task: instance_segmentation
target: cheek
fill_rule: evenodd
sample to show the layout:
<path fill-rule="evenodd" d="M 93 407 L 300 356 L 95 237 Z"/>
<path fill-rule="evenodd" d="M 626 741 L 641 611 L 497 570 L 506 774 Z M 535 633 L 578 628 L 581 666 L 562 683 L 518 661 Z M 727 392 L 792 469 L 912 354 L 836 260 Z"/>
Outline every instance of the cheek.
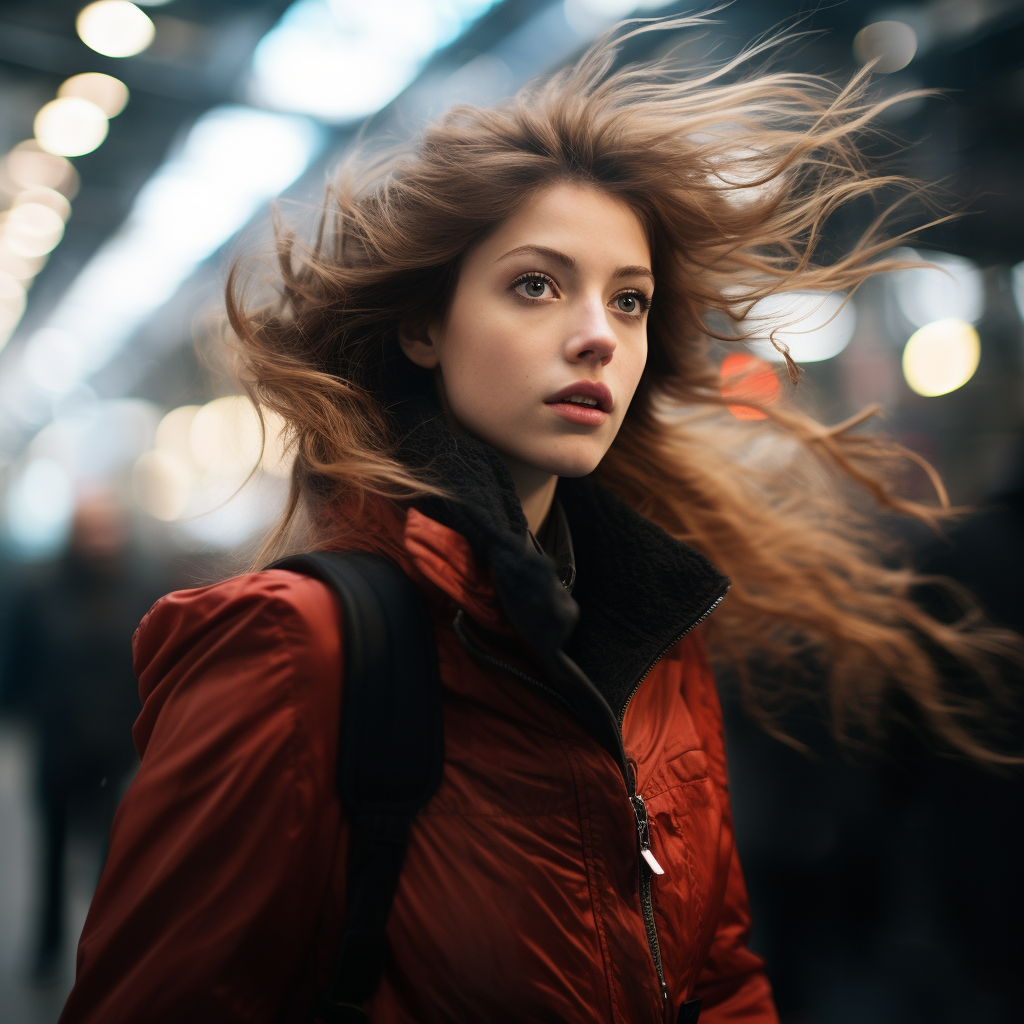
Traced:
<path fill-rule="evenodd" d="M 479 430 L 488 421 L 499 421 L 510 416 L 529 389 L 536 360 L 521 332 L 492 314 L 476 317 L 465 314 L 449 319 L 440 366 L 446 397 L 452 411 L 464 426 Z"/>
<path fill-rule="evenodd" d="M 626 345 L 620 348 L 620 385 L 624 393 L 632 397 L 638 385 L 646 365 L 648 350 L 646 336 L 641 343 L 630 346 Z"/>

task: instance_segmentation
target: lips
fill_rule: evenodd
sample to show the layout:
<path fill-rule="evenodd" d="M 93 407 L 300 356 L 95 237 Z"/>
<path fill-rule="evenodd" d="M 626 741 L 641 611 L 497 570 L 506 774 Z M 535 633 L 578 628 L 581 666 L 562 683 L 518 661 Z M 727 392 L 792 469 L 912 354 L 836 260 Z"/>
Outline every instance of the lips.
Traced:
<path fill-rule="evenodd" d="M 586 381 L 578 381 L 567 386 L 545 400 L 545 404 L 552 405 L 561 405 L 565 404 L 582 409 L 597 409 L 604 413 L 610 413 L 613 408 L 613 400 L 611 392 L 605 384 Z M 590 402 L 576 402 L 571 400 L 580 398 L 590 400 Z"/>

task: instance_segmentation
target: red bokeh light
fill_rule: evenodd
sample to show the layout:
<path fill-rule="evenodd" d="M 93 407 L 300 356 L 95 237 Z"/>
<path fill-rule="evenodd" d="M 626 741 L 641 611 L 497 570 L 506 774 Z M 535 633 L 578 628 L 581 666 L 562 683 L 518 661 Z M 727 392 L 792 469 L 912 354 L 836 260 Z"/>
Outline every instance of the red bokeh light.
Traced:
<path fill-rule="evenodd" d="M 723 397 L 730 402 L 727 409 L 737 418 L 743 420 L 766 419 L 766 414 L 758 409 L 741 403 L 745 400 L 767 405 L 777 402 L 781 394 L 781 386 L 776 372 L 768 361 L 748 353 L 733 353 L 726 356 L 720 367 Z"/>

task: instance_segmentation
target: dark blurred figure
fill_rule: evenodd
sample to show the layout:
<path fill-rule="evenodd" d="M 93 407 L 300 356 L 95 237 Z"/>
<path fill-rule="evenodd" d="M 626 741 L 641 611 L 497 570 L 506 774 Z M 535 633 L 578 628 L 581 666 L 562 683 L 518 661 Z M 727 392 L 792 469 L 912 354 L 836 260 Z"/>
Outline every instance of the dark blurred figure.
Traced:
<path fill-rule="evenodd" d="M 742 711 L 726 685 L 724 695 L 732 797 L 739 847 L 754 910 L 753 948 L 767 957 L 782 1024 L 1020 1024 L 1024 1019 L 1024 870 L 1024 776 L 1019 768 L 991 769 L 939 754 L 911 726 L 894 729 L 885 750 L 855 754 L 840 752 L 812 713 L 779 724 L 812 751 L 804 755 L 765 734 Z M 948 539 L 923 545 L 917 562 L 923 572 L 954 579 L 971 593 L 994 622 L 1024 634 L 1024 490 L 1000 497 L 950 531 Z M 987 740 L 1004 751 L 1024 750 L 1019 698 L 1024 686 L 1020 667 L 1003 666 L 1007 687 L 1019 700 L 987 729 Z M 956 607 L 942 587 L 921 591 L 921 600 L 934 613 L 954 615 Z M 966 684 L 951 678 L 954 690 Z"/>
<path fill-rule="evenodd" d="M 955 941 L 956 951 L 989 1019 L 1017 1024 L 1024 1021 L 1024 873 L 1021 868 L 1024 845 L 1024 771 L 1018 767 L 995 772 L 954 760 L 919 756 L 904 760 L 904 798 L 910 814 L 924 823 L 917 840 L 930 849 L 931 883 L 937 894 L 941 922 Z M 1024 488 L 991 499 L 982 510 L 951 531 L 948 543 L 934 543 L 925 549 L 921 561 L 924 572 L 954 579 L 974 596 L 991 620 L 1024 635 Z M 989 732 L 991 744 L 1020 755 L 1024 745 L 1020 698 L 1024 692 L 1024 670 L 1010 666 L 1006 673 L 1011 701 L 1002 721 L 994 722 Z"/>
<path fill-rule="evenodd" d="M 132 551 L 125 511 L 110 494 L 96 492 L 81 499 L 75 512 L 69 545 L 63 557 L 53 565 L 41 568 L 27 579 L 12 601 L 3 675 L 4 703 L 26 715 L 35 729 L 38 747 L 36 783 L 42 818 L 44 842 L 37 945 L 32 972 L 39 982 L 53 979 L 64 940 L 65 892 L 65 855 L 70 818 L 81 820 L 102 837 L 103 853 L 116 804 L 137 762 L 130 730 L 140 708 L 132 665 L 131 637 L 141 617 L 162 592 L 160 574 Z"/>

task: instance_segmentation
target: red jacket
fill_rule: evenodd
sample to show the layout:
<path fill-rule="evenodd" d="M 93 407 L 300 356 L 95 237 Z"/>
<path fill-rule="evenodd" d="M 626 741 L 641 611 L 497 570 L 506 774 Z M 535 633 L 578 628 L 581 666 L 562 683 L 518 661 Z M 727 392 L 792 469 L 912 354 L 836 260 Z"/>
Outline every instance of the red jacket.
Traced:
<path fill-rule="evenodd" d="M 333 788 L 342 666 L 338 600 L 322 583 L 286 571 L 272 570 L 165 597 L 145 616 L 134 641 L 143 710 L 133 730 L 142 765 L 114 819 L 109 856 L 80 941 L 76 981 L 60 1024 L 309 1022 L 314 995 L 329 979 L 344 911 L 346 822 Z M 515 645 L 490 572 L 460 534 L 413 509 L 398 524 L 397 543 L 377 539 L 426 594 L 436 629 L 444 697 L 446 760 L 441 787 L 417 818 L 388 926 L 392 955 L 368 1015 L 381 1024 L 451 1022 L 658 1022 L 663 1020 L 659 983 L 641 909 L 637 828 L 620 765 L 589 727 L 523 680 L 470 654 L 452 623 L 458 610 L 479 644 Z M 652 849 L 666 873 L 653 879 L 653 911 L 673 1019 L 683 1001 L 702 997 L 701 1024 L 777 1021 L 762 961 L 748 950 L 748 904 L 733 837 L 719 704 L 698 628 L 656 661 L 627 704 L 620 734 L 649 811 Z M 532 671 L 539 671 L 533 654 L 507 655 Z"/>

